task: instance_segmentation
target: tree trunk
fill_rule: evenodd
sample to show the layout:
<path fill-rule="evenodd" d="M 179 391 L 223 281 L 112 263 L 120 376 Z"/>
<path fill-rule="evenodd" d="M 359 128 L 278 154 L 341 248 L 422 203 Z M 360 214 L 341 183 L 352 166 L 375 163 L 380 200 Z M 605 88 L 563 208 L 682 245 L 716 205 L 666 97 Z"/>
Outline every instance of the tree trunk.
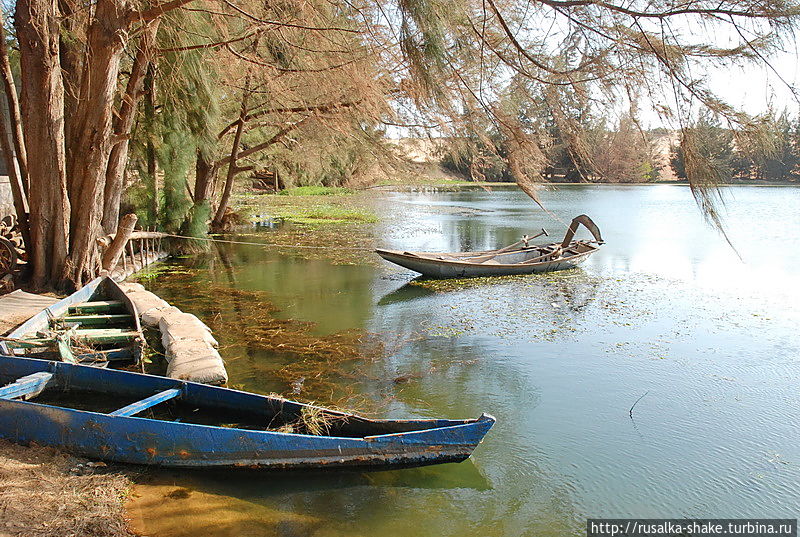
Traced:
<path fill-rule="evenodd" d="M 4 118 L 0 118 L 0 142 L 6 163 L 18 225 L 23 238 L 25 248 L 30 251 L 32 246 L 28 218 L 28 193 L 27 166 L 22 138 L 22 132 L 18 100 L 9 61 L 4 26 L 4 16 L 0 8 L 0 74 L 3 80 L 4 91 L 9 112 L 9 116 L 12 133 L 8 132 L 7 125 Z M 15 156 L 15 147 L 19 147 L 18 154 L 23 155 L 18 160 Z"/>
<path fill-rule="evenodd" d="M 202 151 L 197 151 L 195 184 L 193 200 L 196 205 L 211 198 L 211 190 L 218 168 L 214 162 L 209 161 Z"/>
<path fill-rule="evenodd" d="M 18 169 L 15 163 L 15 157 L 6 122 L 4 118 L 0 118 L 0 147 L 5 158 L 15 212 L 17 216 L 17 223 L 23 238 L 23 242 L 26 249 L 31 249 L 31 244 L 28 221 L 28 216 L 27 199 L 25 193 L 22 188 L 22 183 L 19 178 Z"/>
<path fill-rule="evenodd" d="M 114 123 L 114 135 L 118 142 L 111 150 L 106 175 L 106 180 L 104 192 L 104 206 L 102 224 L 106 233 L 112 233 L 118 226 L 120 202 L 123 189 L 124 174 L 128 159 L 129 139 L 138 103 L 142 94 L 143 82 L 149 65 L 158 25 L 158 20 L 149 25 L 141 36 L 120 108 Z"/>
<path fill-rule="evenodd" d="M 230 199 L 235 178 L 239 171 L 239 169 L 236 164 L 236 160 L 232 158 L 227 171 L 226 180 L 220 202 L 212 222 L 212 229 L 221 229 L 224 218 Z M 244 128 L 240 125 L 237 129 L 237 134 L 235 138 L 234 146 L 237 152 L 241 135 L 240 131 Z"/>
<path fill-rule="evenodd" d="M 24 195 L 28 196 L 29 180 L 26 149 L 23 138 L 23 127 L 18 96 L 9 59 L 4 28 L 4 17 L 0 9 L 0 71 L 7 100 L 12 131 L 12 140 L 19 170 L 19 178 Z"/>
<path fill-rule="evenodd" d="M 59 53 L 64 91 L 64 130 L 67 141 L 74 139 L 77 134 L 73 129 L 73 121 L 76 117 L 77 110 L 82 62 L 82 43 L 75 37 L 82 33 L 82 22 L 75 12 L 81 10 L 83 6 L 76 6 L 76 0 L 56 0 L 61 17 L 59 44 Z M 72 171 L 71 145 L 67 142 L 66 147 L 67 181 L 69 190 L 71 185 Z"/>
<path fill-rule="evenodd" d="M 212 228 L 222 228 L 223 220 L 231 196 L 234 180 L 240 170 L 237 164 L 241 143 L 241 139 L 244 131 L 248 109 L 247 104 L 249 96 L 249 75 L 245 82 L 240 113 L 239 121 L 237 125 L 231 150 L 226 179 L 223 192 L 214 218 L 212 224 Z"/>
<path fill-rule="evenodd" d="M 28 163 L 30 178 L 30 227 L 32 243 L 29 259 L 33 266 L 33 284 L 38 288 L 50 283 L 60 284 L 66 275 L 68 248 L 68 231 L 70 219 L 70 204 L 67 198 L 63 120 L 64 100 L 59 54 L 59 17 L 53 0 L 17 0 L 15 15 L 15 25 L 20 48 L 21 82 L 21 115 L 24 126 L 24 142 L 27 149 L 37 157 Z"/>
<path fill-rule="evenodd" d="M 70 279 L 78 286 L 95 275 L 99 264 L 96 240 L 99 235 L 106 175 L 112 144 L 112 125 L 114 101 L 121 57 L 126 37 L 127 22 L 125 5 L 114 0 L 97 0 L 95 14 L 87 33 L 87 54 L 82 66 L 79 97 L 74 117 L 71 121 L 71 138 L 68 142 L 70 159 L 70 195 L 72 206 L 70 222 Z"/>
<path fill-rule="evenodd" d="M 156 90 L 154 68 L 150 65 L 145 76 L 144 87 L 144 110 L 145 130 L 147 139 L 145 151 L 146 155 L 146 164 L 151 196 L 149 209 L 154 223 L 158 221 L 159 205 L 158 185 L 157 176 L 157 163 L 155 145 L 153 141 L 155 124 L 155 94 Z"/>
<path fill-rule="evenodd" d="M 118 227 L 115 231 L 115 235 L 102 257 L 101 266 L 102 270 L 110 272 L 115 268 L 133 231 L 137 221 L 137 216 L 134 214 L 127 214 L 122 219 Z"/>

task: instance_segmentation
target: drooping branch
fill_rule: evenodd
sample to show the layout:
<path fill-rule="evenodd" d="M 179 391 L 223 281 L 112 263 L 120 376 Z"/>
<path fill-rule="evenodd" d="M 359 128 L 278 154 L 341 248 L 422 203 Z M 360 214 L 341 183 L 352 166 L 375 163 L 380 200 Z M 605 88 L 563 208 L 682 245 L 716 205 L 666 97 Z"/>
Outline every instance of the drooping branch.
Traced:
<path fill-rule="evenodd" d="M 199 44 L 165 48 L 159 48 L 158 53 L 171 52 L 182 52 L 196 50 L 201 50 L 218 48 L 227 45 L 243 41 L 252 37 L 256 36 L 261 33 L 264 29 L 257 29 L 242 36 L 237 37 L 225 40 Z"/>
<path fill-rule="evenodd" d="M 247 114 L 245 117 L 238 119 L 227 126 L 218 134 L 218 138 L 222 138 L 241 122 L 247 122 L 270 115 L 285 114 L 292 114 L 308 112 L 309 113 L 326 113 L 351 108 L 363 101 L 360 100 L 355 101 L 332 103 L 327 103 L 319 105 L 314 105 L 266 109 Z"/>
<path fill-rule="evenodd" d="M 521 45 L 517 38 L 515 33 L 511 29 L 493 0 L 486 0 L 488 4 L 491 8 L 506 36 L 515 49 L 524 57 L 538 68 L 555 75 L 566 75 L 582 71 L 582 67 L 577 67 L 573 69 L 565 70 L 560 70 L 554 69 L 531 55 L 526 48 Z"/>
<path fill-rule="evenodd" d="M 279 21 L 264 19 L 256 16 L 236 5 L 228 0 L 223 0 L 224 4 L 249 20 L 262 24 L 272 25 L 304 30 L 334 32 L 341 32 L 357 34 L 361 33 L 361 30 L 350 28 L 330 26 L 328 27 L 318 27 Z"/>
<path fill-rule="evenodd" d="M 626 7 L 606 2 L 594 0 L 538 0 L 543 4 L 553 7 L 566 8 L 573 7 L 596 6 L 614 12 L 637 18 L 648 18 L 663 19 L 683 15 L 706 15 L 716 17 L 723 15 L 746 18 L 768 18 L 776 15 L 765 11 L 730 9 L 723 7 L 726 2 L 714 2 L 713 7 L 689 7 L 659 11 L 644 11 L 631 9 Z M 691 5 L 695 3 L 691 2 L 683 5 Z"/>
<path fill-rule="evenodd" d="M 265 150 L 281 141 L 285 136 L 299 128 L 311 120 L 314 116 L 308 116 L 298 121 L 283 127 L 275 134 L 267 140 L 238 153 L 237 160 L 247 158 Z M 232 160 L 231 155 L 221 159 L 216 162 L 217 166 L 223 166 L 229 164 Z"/>

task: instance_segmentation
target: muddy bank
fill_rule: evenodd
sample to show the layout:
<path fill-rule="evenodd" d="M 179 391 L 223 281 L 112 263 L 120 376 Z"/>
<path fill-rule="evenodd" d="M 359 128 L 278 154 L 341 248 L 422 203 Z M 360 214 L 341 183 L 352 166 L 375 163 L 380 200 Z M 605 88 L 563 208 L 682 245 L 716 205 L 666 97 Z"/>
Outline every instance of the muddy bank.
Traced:
<path fill-rule="evenodd" d="M 25 447 L 0 440 L 0 537 L 118 537 L 134 535 L 129 531 L 123 506 L 131 486 L 131 481 L 112 467 L 73 457 L 53 449 L 36 446 Z"/>

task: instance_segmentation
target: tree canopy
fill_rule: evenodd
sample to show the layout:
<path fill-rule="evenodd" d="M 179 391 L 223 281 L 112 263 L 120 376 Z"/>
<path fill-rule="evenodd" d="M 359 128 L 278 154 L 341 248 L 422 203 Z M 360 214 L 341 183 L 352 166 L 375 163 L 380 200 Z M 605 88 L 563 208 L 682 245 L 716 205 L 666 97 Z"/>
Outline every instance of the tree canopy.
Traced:
<path fill-rule="evenodd" d="M 316 158 L 319 171 L 334 176 L 357 170 L 387 125 L 459 138 L 489 160 L 495 159 L 536 200 L 535 183 L 564 160 L 583 173 L 603 173 L 629 178 L 642 171 L 620 163 L 645 158 L 609 154 L 599 163 L 597 147 L 621 147 L 610 135 L 633 137 L 640 131 L 637 105 L 653 108 L 663 120 L 681 129 L 684 168 L 700 208 L 719 226 L 715 205 L 720 166 L 699 144 L 695 123 L 699 113 L 714 113 L 735 136 L 739 148 L 773 145 L 759 121 L 734 109 L 715 95 L 706 78 L 711 66 L 762 64 L 790 37 L 799 18 L 795 0 L 628 0 L 622 3 L 591 0 L 317 0 L 262 2 L 250 0 L 97 0 L 85 5 L 69 0 L 17 0 L 9 39 L 3 39 L 0 65 L 18 47 L 18 104 L 11 69 L 2 69 L 12 112 L 11 142 L 4 150 L 20 157 L 20 175 L 15 181 L 15 201 L 31 213 L 27 240 L 35 285 L 78 285 L 98 272 L 97 237 L 114 230 L 122 203 L 138 203 L 151 220 L 170 230 L 193 220 L 195 228 L 222 223 L 236 176 L 267 166 L 301 176 L 303 152 Z M 613 111 L 619 119 L 603 135 L 594 120 L 599 111 Z M 151 185 L 126 200 L 120 193 L 134 183 Z M 25 155 L 48 155 L 25 162 Z"/>

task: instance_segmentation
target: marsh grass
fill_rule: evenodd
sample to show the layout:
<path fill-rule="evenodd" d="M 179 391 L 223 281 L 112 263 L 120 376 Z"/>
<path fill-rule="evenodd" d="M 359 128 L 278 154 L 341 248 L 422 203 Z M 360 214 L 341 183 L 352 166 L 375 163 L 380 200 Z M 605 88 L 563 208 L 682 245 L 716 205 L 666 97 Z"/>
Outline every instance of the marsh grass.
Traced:
<path fill-rule="evenodd" d="M 301 187 L 294 187 L 283 190 L 278 193 L 278 195 L 285 196 L 320 196 L 343 195 L 350 195 L 355 192 L 351 189 L 339 187 L 309 186 L 303 186 Z"/>
<path fill-rule="evenodd" d="M 234 208 L 245 220 L 262 219 L 266 216 L 273 218 L 280 218 L 287 222 L 308 225 L 322 225 L 338 223 L 373 223 L 379 220 L 370 205 L 371 199 L 370 195 L 357 195 L 349 189 L 318 187 L 299 187 L 289 191 L 301 191 L 296 194 L 285 194 L 258 196 L 238 195 L 234 196 Z"/>
<path fill-rule="evenodd" d="M 321 408 L 313 406 L 307 406 L 302 408 L 300 419 L 303 427 L 307 434 L 316 435 L 323 435 L 328 434 L 333 423 L 332 417 Z"/>
<path fill-rule="evenodd" d="M 447 292 L 511 284 L 520 284 L 535 285 L 545 283 L 557 284 L 576 279 L 584 278 L 585 274 L 582 269 L 572 269 L 546 273 L 517 275 L 475 277 L 469 278 L 432 279 L 421 278 L 410 281 L 408 285 L 425 289 L 435 292 Z"/>

